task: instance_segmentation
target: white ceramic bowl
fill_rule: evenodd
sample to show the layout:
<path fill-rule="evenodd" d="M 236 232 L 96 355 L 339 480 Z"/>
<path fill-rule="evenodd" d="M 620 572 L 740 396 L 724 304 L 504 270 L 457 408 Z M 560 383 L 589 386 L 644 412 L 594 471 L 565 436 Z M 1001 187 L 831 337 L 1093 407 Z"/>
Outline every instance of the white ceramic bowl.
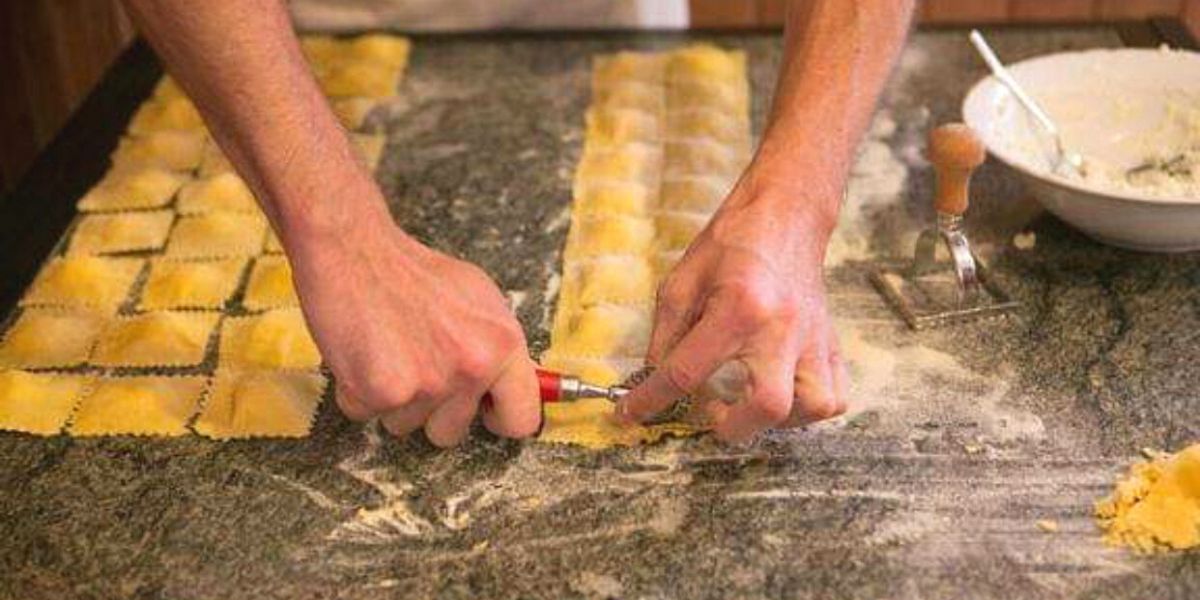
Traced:
<path fill-rule="evenodd" d="M 1116 49 L 1053 54 L 1009 65 L 1014 77 L 1046 108 L 1063 132 L 1070 148 L 1106 165 L 1124 168 L 1140 164 L 1150 155 L 1200 139 L 1200 53 L 1146 49 Z M 1049 211 L 1096 239 L 1113 245 L 1144 251 L 1176 252 L 1200 249 L 1200 199 L 1157 195 L 1141 190 L 1065 178 L 1050 172 L 1051 143 L 1015 99 L 994 77 L 987 77 L 972 88 L 963 103 L 963 119 L 979 133 L 990 153 L 1016 171 L 1028 189 Z"/>

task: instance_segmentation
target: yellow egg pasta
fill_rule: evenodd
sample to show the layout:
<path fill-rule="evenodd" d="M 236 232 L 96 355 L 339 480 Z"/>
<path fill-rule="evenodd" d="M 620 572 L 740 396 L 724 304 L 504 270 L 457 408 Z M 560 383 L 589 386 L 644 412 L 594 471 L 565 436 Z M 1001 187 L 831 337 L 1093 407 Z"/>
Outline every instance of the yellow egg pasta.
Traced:
<path fill-rule="evenodd" d="M 190 366 L 198 365 L 204 361 L 209 341 L 221 315 L 215 313 L 156 311 L 129 317 L 119 317 L 108 328 L 97 344 L 91 363 L 99 366 L 116 367 Z"/>
<path fill-rule="evenodd" d="M 234 168 L 226 156 L 215 141 L 209 140 L 204 149 L 198 172 L 199 177 L 204 178 L 208 178 L 225 173 L 234 172 Z"/>
<path fill-rule="evenodd" d="M 372 171 L 377 168 L 381 160 L 386 140 L 385 135 L 378 134 L 350 133 L 351 139 L 354 146 L 364 164 Z"/>
<path fill-rule="evenodd" d="M 177 209 L 180 214 L 191 215 L 223 211 L 262 214 L 258 204 L 248 185 L 235 172 L 227 171 L 215 175 L 193 180 L 181 188 L 178 194 Z"/>
<path fill-rule="evenodd" d="M 144 261 L 140 259 L 110 258 L 80 255 L 55 258 L 46 264 L 21 302 L 23 306 L 89 307 L 114 313 L 128 296 L 129 291 L 141 270 Z"/>
<path fill-rule="evenodd" d="M 314 369 L 320 365 L 321 359 L 319 351 L 308 330 L 301 312 L 297 309 L 276 309 L 253 316 L 228 319 L 223 328 L 220 346 L 220 363 L 240 367 L 266 369 Z"/>
<path fill-rule="evenodd" d="M 331 106 L 340 123 L 349 130 L 355 130 L 361 128 L 371 112 L 378 103 L 375 99 L 363 97 L 348 97 L 331 100 Z"/>
<path fill-rule="evenodd" d="M 137 135 L 144 135 L 165 130 L 203 130 L 204 123 L 197 109 L 187 97 L 174 97 L 154 98 L 142 104 L 134 116 L 128 128 L 129 133 Z"/>
<path fill-rule="evenodd" d="M 283 255 L 263 256 L 258 258 L 250 275 L 242 305 L 249 310 L 299 306 L 299 301 L 293 284 L 291 267 Z"/>
<path fill-rule="evenodd" d="M 92 380 L 91 376 L 50 373 L 33 373 L 17 370 L 0 370 L 0 430 L 14 431 L 44 436 L 50 436 L 60 433 Z"/>
<path fill-rule="evenodd" d="M 176 224 L 167 246 L 166 255 L 176 258 L 210 258 L 255 255 L 259 253 L 263 246 L 266 227 L 265 218 L 258 215 L 227 212 L 214 212 L 201 215 L 181 217 Z"/>
<path fill-rule="evenodd" d="M 165 243 L 175 218 L 174 212 L 169 210 L 155 210 L 136 212 L 86 215 L 79 221 L 72 235 L 68 249 L 69 254 L 101 254 L 153 250 L 161 249 Z"/>
<path fill-rule="evenodd" d="M 148 167 L 140 168 L 113 169 L 77 203 L 77 208 L 84 212 L 96 212 L 146 209 L 163 207 L 170 203 L 176 192 L 190 177 L 162 168 Z"/>
<path fill-rule="evenodd" d="M 107 321 L 106 317 L 93 312 L 30 308 L 24 309 L 0 341 L 0 367 L 37 368 L 63 368 L 81 365 L 86 362 Z"/>
<path fill-rule="evenodd" d="M 114 167 L 126 169 L 130 168 L 147 167 L 163 168 L 175 171 L 191 171 L 199 166 L 207 140 L 205 134 L 200 130 L 182 131 L 165 130 L 152 132 L 141 136 L 127 136 L 121 139 L 111 158 Z"/>
<path fill-rule="evenodd" d="M 99 378 L 90 392 L 83 398 L 69 428 L 69 433 L 75 436 L 130 435 L 181 436 L 188 434 L 187 424 L 196 412 L 205 389 L 205 378 L 196 376 L 141 376 L 137 377 L 113 377 Z"/>
<path fill-rule="evenodd" d="M 162 258 L 151 261 L 150 270 L 137 307 L 142 310 L 185 309 L 221 309 L 236 291 L 248 259 L 233 258 L 210 260 L 177 260 Z"/>
<path fill-rule="evenodd" d="M 325 377 L 319 373 L 304 371 L 278 371 L 219 369 L 214 378 L 204 406 L 193 427 L 197 433 L 217 440 L 258 437 L 296 438 L 307 436 L 311 428 L 314 415 L 327 384 Z"/>

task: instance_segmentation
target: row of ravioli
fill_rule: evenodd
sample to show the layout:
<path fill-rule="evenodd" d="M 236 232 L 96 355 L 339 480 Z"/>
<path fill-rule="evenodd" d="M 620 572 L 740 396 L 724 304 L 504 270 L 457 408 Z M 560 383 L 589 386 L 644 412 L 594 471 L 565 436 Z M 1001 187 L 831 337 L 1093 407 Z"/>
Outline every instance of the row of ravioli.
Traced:
<path fill-rule="evenodd" d="M 651 328 L 656 287 L 715 212 L 748 161 L 751 146 L 745 54 L 708 45 L 697 45 L 662 53 L 621 53 L 596 58 L 593 70 L 593 100 L 586 117 L 587 130 L 583 154 L 575 174 L 571 224 L 563 257 L 563 272 L 549 350 L 541 357 L 544 365 L 603 384 L 617 383 L 641 365 Z"/>
<path fill-rule="evenodd" d="M 290 267 L 252 193 L 208 134 L 194 105 L 171 79 L 166 76 L 136 112 L 111 157 L 110 172 L 76 203 L 81 214 L 72 224 L 58 254 L 47 262 L 0 330 L 0 429 L 47 435 L 65 430 L 72 435 L 181 435 L 191 431 L 219 439 L 256 436 L 293 437 L 306 435 L 327 384 L 319 354 L 299 310 Z M 348 130 L 362 129 L 370 112 L 396 93 L 410 50 L 408 39 L 370 34 L 351 39 L 307 35 L 300 44 L 336 114 Z M 366 165 L 374 171 L 383 151 L 383 135 L 350 131 L 351 140 Z"/>

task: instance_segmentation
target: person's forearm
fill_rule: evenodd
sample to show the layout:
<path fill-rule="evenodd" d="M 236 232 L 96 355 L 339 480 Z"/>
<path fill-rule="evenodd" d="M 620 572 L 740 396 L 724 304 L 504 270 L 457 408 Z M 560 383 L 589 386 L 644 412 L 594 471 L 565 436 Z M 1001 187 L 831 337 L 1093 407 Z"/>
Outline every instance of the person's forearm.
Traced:
<path fill-rule="evenodd" d="M 757 185 L 773 188 L 794 199 L 809 215 L 830 229 L 834 224 L 843 187 L 857 145 L 869 123 L 879 96 L 907 33 L 914 0 L 813 0 L 792 3 L 786 23 L 784 56 L 768 125 L 750 171 Z"/>
<path fill-rule="evenodd" d="M 195 2 L 191 0 L 125 0 L 134 20 L 167 64 L 168 70 L 196 103 L 214 137 L 253 190 L 289 250 L 299 242 L 342 237 L 355 222 L 377 221 L 388 209 L 366 169 L 358 163 L 347 138 L 322 95 L 304 59 L 281 0 L 240 0 L 236 2 Z"/>

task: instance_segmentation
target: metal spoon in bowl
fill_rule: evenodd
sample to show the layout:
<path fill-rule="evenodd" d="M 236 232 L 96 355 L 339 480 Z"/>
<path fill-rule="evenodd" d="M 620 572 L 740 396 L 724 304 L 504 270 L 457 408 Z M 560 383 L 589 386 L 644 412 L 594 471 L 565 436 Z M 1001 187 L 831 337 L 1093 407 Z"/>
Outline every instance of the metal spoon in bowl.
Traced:
<path fill-rule="evenodd" d="M 1019 84 L 1003 64 L 978 30 L 971 30 L 969 37 L 970 41 L 997 79 L 1016 97 L 1019 102 L 1054 140 L 1056 152 L 1055 162 L 1052 166 L 1055 172 L 1071 171 L 1076 177 L 1086 174 L 1086 166 L 1082 155 L 1066 149 L 1059 129 L 1047 113 Z"/>

